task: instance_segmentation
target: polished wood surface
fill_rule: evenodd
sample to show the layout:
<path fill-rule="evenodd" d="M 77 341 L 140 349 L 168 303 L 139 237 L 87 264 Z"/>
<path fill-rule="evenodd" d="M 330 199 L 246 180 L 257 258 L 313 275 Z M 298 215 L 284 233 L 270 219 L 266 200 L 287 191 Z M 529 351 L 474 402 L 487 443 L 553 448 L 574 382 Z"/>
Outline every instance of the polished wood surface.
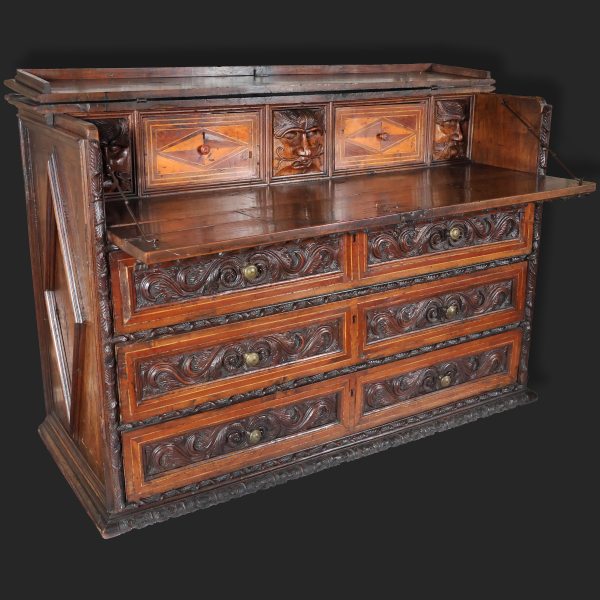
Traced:
<path fill-rule="evenodd" d="M 159 241 L 158 248 L 153 248 L 145 241 L 120 202 L 111 202 L 107 209 L 110 222 L 109 239 L 127 253 L 147 264 L 303 237 L 355 230 L 400 222 L 405 213 L 418 213 L 423 219 L 591 193 L 596 184 L 548 176 L 541 176 L 484 165 L 463 163 L 368 176 L 357 176 L 331 180 L 284 184 L 236 190 L 132 200 L 134 210 L 147 238 L 156 237 Z"/>
<path fill-rule="evenodd" d="M 424 63 L 412 65 L 359 65 L 298 67 L 288 66 L 258 67 L 210 67 L 127 69 L 39 69 L 19 70 L 15 78 L 4 82 L 8 87 L 39 102 L 61 102 L 175 97 L 245 95 L 331 91 L 389 90 L 409 88 L 456 87 L 466 85 L 490 89 L 494 82 L 487 71 L 450 67 Z"/>
<path fill-rule="evenodd" d="M 589 194 L 596 184 L 546 176 L 551 109 L 541 98 L 496 95 L 489 72 L 424 63 L 412 65 L 380 65 L 21 70 L 6 84 L 16 92 L 6 98 L 18 111 L 26 189 L 31 261 L 47 415 L 40 429 L 41 438 L 104 537 L 108 537 L 233 498 L 528 402 L 534 395 L 526 386 L 544 200 Z"/>

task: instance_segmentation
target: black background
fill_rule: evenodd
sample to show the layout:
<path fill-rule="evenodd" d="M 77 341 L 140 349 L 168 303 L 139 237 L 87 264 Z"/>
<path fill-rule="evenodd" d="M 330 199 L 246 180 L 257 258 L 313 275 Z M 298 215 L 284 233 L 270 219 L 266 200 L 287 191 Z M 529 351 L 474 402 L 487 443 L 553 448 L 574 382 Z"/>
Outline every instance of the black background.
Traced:
<path fill-rule="evenodd" d="M 125 580 L 138 589 L 183 591 L 183 580 L 190 580 L 191 592 L 202 596 L 214 582 L 222 586 L 222 595 L 287 594 L 307 585 L 315 595 L 327 579 L 336 597 L 348 582 L 357 593 L 366 585 L 370 595 L 379 595 L 383 579 L 392 581 L 397 595 L 410 583 L 417 583 L 425 595 L 435 583 L 465 589 L 483 573 L 488 577 L 478 597 L 507 588 L 520 597 L 526 585 L 539 593 L 547 586 L 576 598 L 592 564 L 582 545 L 597 533 L 598 417 L 600 370 L 598 366 L 600 194 L 546 204 L 529 383 L 541 395 L 538 403 L 226 504 L 108 541 L 102 541 L 37 437 L 36 428 L 44 416 L 28 253 L 24 196 L 14 108 L 0 106 L 2 125 L 1 308 L 3 338 L 1 456 L 4 549 L 10 551 L 10 571 L 25 588 L 40 582 L 50 591 L 74 589 L 77 581 L 85 581 L 88 594 L 109 586 L 119 595 Z M 541 4 L 447 3 L 442 5 L 368 2 L 353 9 L 350 4 L 301 3 L 255 4 L 163 3 L 159 5 L 114 3 L 31 5 L 14 1 L 4 5 L 0 77 L 11 78 L 18 67 L 104 67 L 236 64 L 404 63 L 430 61 L 492 70 L 500 92 L 542 96 L 554 106 L 551 144 L 574 171 L 587 179 L 600 179 L 597 23 L 575 1 L 553 11 Z M 518 594 L 511 585 L 514 573 L 522 577 Z M 551 161 L 548 174 L 564 175 Z"/>

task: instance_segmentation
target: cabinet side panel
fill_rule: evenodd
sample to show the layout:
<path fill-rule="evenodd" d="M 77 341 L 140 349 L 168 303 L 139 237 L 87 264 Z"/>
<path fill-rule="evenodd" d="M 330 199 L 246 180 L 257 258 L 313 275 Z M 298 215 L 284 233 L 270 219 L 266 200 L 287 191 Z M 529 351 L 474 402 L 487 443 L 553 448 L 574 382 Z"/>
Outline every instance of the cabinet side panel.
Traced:
<path fill-rule="evenodd" d="M 90 208 L 86 201 L 83 155 L 84 140 L 22 114 L 20 121 L 28 200 L 29 228 L 36 308 L 47 412 L 56 415 L 99 480 L 105 480 L 102 434 L 102 391 L 100 366 L 98 359 L 98 330 L 90 316 L 95 314 L 94 298 L 91 292 L 93 273 L 92 253 L 88 239 L 91 225 Z"/>
<path fill-rule="evenodd" d="M 547 154 L 542 145 L 547 144 L 549 136 L 551 107 L 541 98 L 494 94 L 476 94 L 473 119 L 472 158 L 474 162 L 520 171 L 543 174 L 545 170 Z M 525 124 L 530 126 L 531 130 Z"/>

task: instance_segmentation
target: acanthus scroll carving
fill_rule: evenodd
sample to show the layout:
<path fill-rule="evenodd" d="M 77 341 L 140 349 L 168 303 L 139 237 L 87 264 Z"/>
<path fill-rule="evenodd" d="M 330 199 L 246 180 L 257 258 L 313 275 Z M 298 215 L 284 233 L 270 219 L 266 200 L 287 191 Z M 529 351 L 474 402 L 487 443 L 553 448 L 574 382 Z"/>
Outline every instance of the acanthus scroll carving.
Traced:
<path fill-rule="evenodd" d="M 373 342 L 408 333 L 504 309 L 512 306 L 513 280 L 508 280 L 478 286 L 462 291 L 454 292 L 426 298 L 416 302 L 399 304 L 394 306 L 374 308 L 366 313 L 368 342 Z"/>
<path fill-rule="evenodd" d="M 491 243 L 519 239 L 523 217 L 523 208 L 517 208 L 485 214 L 433 221 L 417 221 L 368 232 L 368 263 L 373 264 L 394 260 Z"/>
<path fill-rule="evenodd" d="M 168 266 L 162 266 L 138 268 L 134 269 L 134 284 L 136 292 L 136 308 L 175 302 L 232 291 L 314 275 L 340 271 L 341 237 L 336 235 L 323 238 L 312 238 L 288 242 L 275 246 L 268 246 L 217 255 L 213 255 L 181 261 Z M 252 280 L 244 276 L 244 269 L 249 265 L 256 267 L 255 275 Z"/>
<path fill-rule="evenodd" d="M 440 363 L 431 367 L 422 368 L 384 381 L 365 384 L 363 391 L 363 409 L 365 413 L 414 399 L 450 386 L 454 386 L 495 374 L 506 372 L 508 367 L 509 347 L 500 348 Z"/>
<path fill-rule="evenodd" d="M 145 478 L 149 479 L 165 472 L 229 453 L 243 450 L 250 447 L 311 430 L 338 421 L 339 392 L 331 394 L 307 400 L 303 402 L 274 409 L 233 422 L 199 430 L 156 443 L 146 445 L 143 449 Z"/>
<path fill-rule="evenodd" d="M 137 374 L 143 400 L 184 387 L 233 376 L 247 372 L 287 363 L 339 350 L 341 345 L 341 336 L 340 319 L 334 321 L 318 324 L 287 332 L 277 332 L 176 355 L 153 357 L 137 362 Z M 248 365 L 247 355 L 255 356 L 253 364 Z"/>

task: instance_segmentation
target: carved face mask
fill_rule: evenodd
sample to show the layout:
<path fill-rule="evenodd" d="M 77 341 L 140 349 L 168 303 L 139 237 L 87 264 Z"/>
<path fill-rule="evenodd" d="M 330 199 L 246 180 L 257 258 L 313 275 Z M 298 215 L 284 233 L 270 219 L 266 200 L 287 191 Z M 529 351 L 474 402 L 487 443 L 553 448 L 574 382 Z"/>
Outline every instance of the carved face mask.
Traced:
<path fill-rule="evenodd" d="M 434 160 L 446 160 L 460 158 L 466 156 L 466 145 L 463 132 L 463 124 L 466 119 L 466 106 L 462 103 L 455 101 L 439 101 L 436 107 L 436 123 L 434 145 Z"/>
<path fill-rule="evenodd" d="M 273 132 L 277 142 L 274 149 L 274 175 L 288 175 L 310 173 L 323 171 L 320 159 L 324 152 L 324 118 L 322 109 L 277 110 L 274 114 Z"/>

